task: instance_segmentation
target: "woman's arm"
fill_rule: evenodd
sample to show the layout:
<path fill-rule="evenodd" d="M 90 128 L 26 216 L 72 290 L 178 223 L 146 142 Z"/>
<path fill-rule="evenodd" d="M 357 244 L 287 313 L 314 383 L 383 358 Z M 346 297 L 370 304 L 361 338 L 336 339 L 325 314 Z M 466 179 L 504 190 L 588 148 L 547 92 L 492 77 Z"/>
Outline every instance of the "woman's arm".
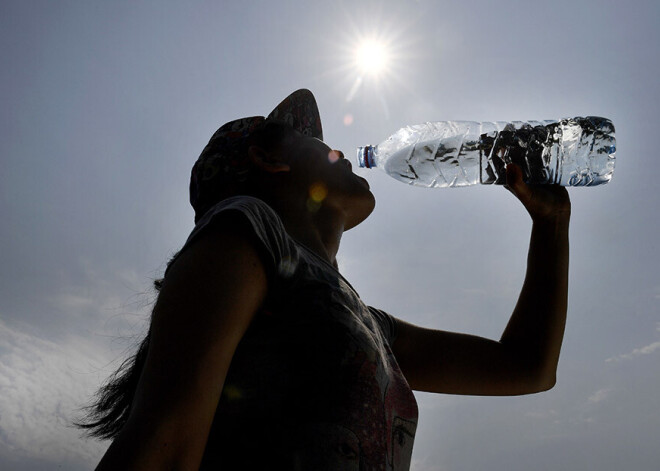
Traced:
<path fill-rule="evenodd" d="M 533 224 L 525 279 L 518 302 L 499 342 L 473 336 L 422 328 L 400 321 L 397 339 L 394 345 L 394 352 L 405 376 L 413 389 L 433 392 L 482 395 L 507 395 L 526 394 L 546 390 L 554 385 L 560 349 L 563 337 L 567 308 L 570 202 L 566 188 L 551 186 L 529 186 L 523 183 L 521 170 L 511 164 L 507 169 L 507 187 L 524 205 L 532 218 Z"/>
<path fill-rule="evenodd" d="M 210 428 L 234 351 L 266 296 L 267 280 L 264 267 L 250 238 L 234 224 L 220 227 L 216 224 L 203 232 L 198 239 L 179 256 L 168 272 L 153 313 L 149 351 L 127 424 L 114 441 L 99 464 L 96 470 L 197 470 L 202 458 Z"/>

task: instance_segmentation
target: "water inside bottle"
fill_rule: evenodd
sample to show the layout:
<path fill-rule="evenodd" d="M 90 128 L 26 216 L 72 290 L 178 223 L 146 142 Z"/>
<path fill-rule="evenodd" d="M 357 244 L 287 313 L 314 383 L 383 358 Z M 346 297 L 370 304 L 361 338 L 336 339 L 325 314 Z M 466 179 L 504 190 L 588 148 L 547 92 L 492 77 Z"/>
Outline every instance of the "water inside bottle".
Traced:
<path fill-rule="evenodd" d="M 401 130 L 386 142 L 379 146 L 379 151 L 386 155 L 391 152 L 391 156 L 386 162 L 384 168 L 386 172 L 395 178 L 406 183 L 417 186 L 443 188 L 473 185 L 479 182 L 479 140 L 478 135 L 479 123 L 473 122 L 458 121 L 446 123 L 427 123 L 423 125 L 410 126 Z M 401 148 L 401 144 L 410 139 L 410 145 Z M 392 152 L 387 148 L 391 145 L 396 150 Z"/>
<path fill-rule="evenodd" d="M 561 162 L 561 176 L 558 183 L 564 186 L 594 186 L 606 183 L 611 180 L 615 165 L 616 144 L 613 125 L 610 120 L 598 117 L 588 117 L 562 120 L 558 123 L 561 130 L 561 139 L 556 145 L 560 148 Z"/>

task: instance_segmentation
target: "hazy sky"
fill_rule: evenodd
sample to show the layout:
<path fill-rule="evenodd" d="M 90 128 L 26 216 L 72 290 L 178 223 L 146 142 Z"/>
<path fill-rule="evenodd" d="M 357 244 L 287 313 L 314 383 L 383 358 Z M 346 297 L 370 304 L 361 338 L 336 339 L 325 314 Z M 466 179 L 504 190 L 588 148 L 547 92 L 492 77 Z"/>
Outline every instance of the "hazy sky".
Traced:
<path fill-rule="evenodd" d="M 452 119 L 513 120 L 598 115 L 612 118 L 617 130 L 617 167 L 610 185 L 572 189 L 571 262 L 568 325 L 555 388 L 547 393 L 519 398 L 487 398 L 418 394 L 420 416 L 412 470 L 655 470 L 660 459 L 660 288 L 658 158 L 652 142 L 657 138 L 660 95 L 659 33 L 660 3 L 651 0 L 461 1 L 286 2 L 244 1 L 201 2 L 4 1 L 0 3 L 0 222 L 0 470 L 92 469 L 108 444 L 83 439 L 67 424 L 143 334 L 154 295 L 150 282 L 161 275 L 168 257 L 181 246 L 194 224 L 186 193 L 190 168 L 216 127 L 234 118 L 266 113 L 296 88 L 309 87 L 318 99 L 327 143 L 353 156 L 355 146 L 378 143 L 403 125 Z M 377 198 L 377 210 L 362 226 L 344 235 L 339 267 L 367 302 L 417 324 L 498 338 L 515 303 L 523 279 L 530 222 L 520 203 L 499 186 L 433 190 L 408 187 L 378 172 L 364 171 Z M 387 72 L 366 77 L 353 61 L 360 40 L 374 36 L 385 42 L 391 54 Z"/>

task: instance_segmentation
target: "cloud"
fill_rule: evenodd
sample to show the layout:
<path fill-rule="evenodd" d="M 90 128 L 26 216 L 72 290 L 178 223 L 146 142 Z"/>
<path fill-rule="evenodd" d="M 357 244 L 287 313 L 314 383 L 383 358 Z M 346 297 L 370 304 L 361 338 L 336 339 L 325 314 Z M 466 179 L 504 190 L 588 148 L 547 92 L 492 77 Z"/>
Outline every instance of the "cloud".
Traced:
<path fill-rule="evenodd" d="M 88 259 L 81 257 L 77 260 L 76 268 L 78 276 L 62 277 L 63 281 L 59 284 L 58 289 L 53 295 L 47 297 L 47 306 L 71 318 L 102 318 L 113 312 L 125 313 L 129 311 L 136 311 L 141 314 L 145 312 L 154 300 L 155 294 L 148 279 L 141 276 L 135 271 L 122 266 L 115 266 L 111 263 L 95 264 Z"/>
<path fill-rule="evenodd" d="M 81 439 L 79 431 L 70 425 L 79 415 L 79 408 L 87 403 L 93 392 L 109 371 L 100 371 L 99 365 L 108 365 L 108 358 L 87 339 L 77 338 L 71 339 L 65 344 L 57 344 L 19 330 L 0 321 L 0 430 L 0 460 L 8 458 L 47 463 L 53 468 L 66 464 L 67 468 L 90 469 L 97 462 L 106 444 Z"/>
<path fill-rule="evenodd" d="M 0 311 L 0 469 L 61 469 L 78 470 L 93 469 L 108 443 L 82 439 L 80 431 L 70 424 L 82 418 L 81 408 L 89 403 L 94 392 L 134 347 L 144 334 L 154 294 L 149 282 L 134 271 L 110 264 L 98 265 L 81 258 L 70 272 L 60 273 L 55 284 L 33 298 L 32 318 L 27 318 L 21 310 L 9 305 Z"/>
<path fill-rule="evenodd" d="M 94 308 L 97 302 L 93 298 L 67 293 L 63 293 L 56 296 L 53 300 L 53 304 L 62 311 L 74 312 L 83 311 L 88 311 Z"/>
<path fill-rule="evenodd" d="M 611 390 L 610 388 L 604 388 L 595 392 L 587 399 L 588 403 L 598 403 L 606 399 L 609 394 Z"/>
<path fill-rule="evenodd" d="M 539 410 L 529 411 L 525 413 L 525 416 L 534 419 L 546 420 L 551 419 L 558 417 L 558 412 L 552 408 L 547 410 Z"/>
<path fill-rule="evenodd" d="M 417 471 L 445 471 L 447 468 L 439 463 L 433 461 L 435 460 L 428 457 L 424 460 L 416 459 L 414 456 L 411 461 L 410 469 Z"/>
<path fill-rule="evenodd" d="M 612 362 L 616 361 L 629 360 L 642 355 L 647 355 L 652 353 L 660 349 L 660 341 L 657 341 L 650 344 L 640 348 L 637 348 L 630 352 L 606 359 L 606 362 Z"/>

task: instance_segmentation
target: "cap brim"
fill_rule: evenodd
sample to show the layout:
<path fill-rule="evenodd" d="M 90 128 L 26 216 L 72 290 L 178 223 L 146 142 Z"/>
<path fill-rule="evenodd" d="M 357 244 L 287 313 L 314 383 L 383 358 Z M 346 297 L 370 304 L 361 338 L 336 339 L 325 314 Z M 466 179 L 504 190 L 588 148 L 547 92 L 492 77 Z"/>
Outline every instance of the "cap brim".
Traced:
<path fill-rule="evenodd" d="M 267 119 L 285 122 L 304 135 L 314 137 L 323 140 L 323 136 L 320 116 L 317 104 L 312 92 L 306 89 L 299 89 L 291 94 L 286 98 L 268 115 Z"/>

